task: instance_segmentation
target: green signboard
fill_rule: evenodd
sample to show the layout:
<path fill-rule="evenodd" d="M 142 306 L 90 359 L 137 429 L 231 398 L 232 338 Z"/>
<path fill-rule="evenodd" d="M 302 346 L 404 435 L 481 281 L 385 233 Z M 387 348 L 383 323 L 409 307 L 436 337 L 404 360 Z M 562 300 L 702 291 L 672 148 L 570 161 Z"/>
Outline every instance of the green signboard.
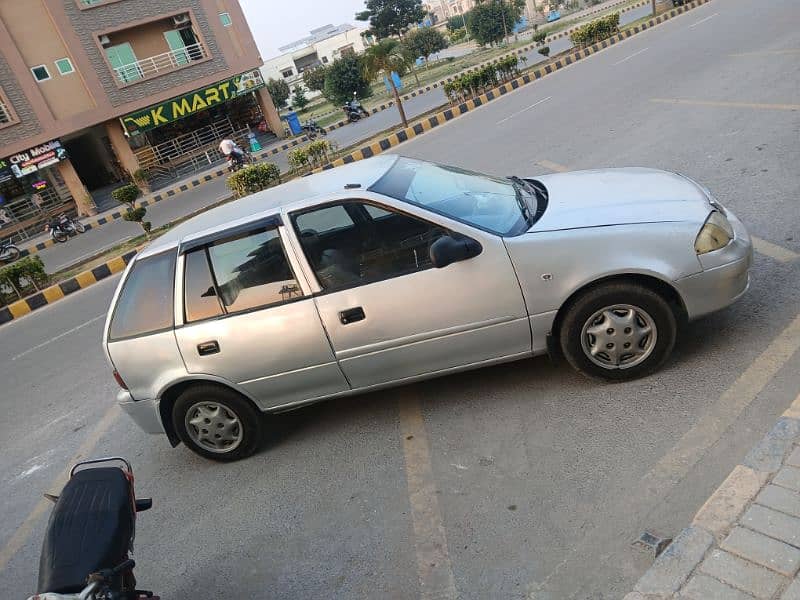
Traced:
<path fill-rule="evenodd" d="M 127 115 L 120 119 L 126 134 L 130 135 L 137 134 L 174 121 L 184 118 L 248 93 L 265 86 L 260 70 L 255 69 L 181 96 Z"/>

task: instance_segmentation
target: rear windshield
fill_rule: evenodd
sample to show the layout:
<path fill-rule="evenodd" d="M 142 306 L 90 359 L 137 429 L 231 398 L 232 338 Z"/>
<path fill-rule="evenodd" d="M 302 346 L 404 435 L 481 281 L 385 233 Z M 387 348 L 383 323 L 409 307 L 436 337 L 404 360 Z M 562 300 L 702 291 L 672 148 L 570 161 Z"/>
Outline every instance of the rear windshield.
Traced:
<path fill-rule="evenodd" d="M 161 254 L 136 261 L 124 284 L 113 313 L 109 331 L 109 341 L 144 335 L 173 327 L 174 323 L 173 291 L 176 257 L 174 251 Z"/>

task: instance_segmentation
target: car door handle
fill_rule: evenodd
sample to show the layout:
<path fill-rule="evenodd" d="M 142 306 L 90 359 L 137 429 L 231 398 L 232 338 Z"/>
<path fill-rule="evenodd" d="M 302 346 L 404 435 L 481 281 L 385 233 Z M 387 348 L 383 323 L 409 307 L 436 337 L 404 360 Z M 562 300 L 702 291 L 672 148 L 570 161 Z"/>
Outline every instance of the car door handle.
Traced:
<path fill-rule="evenodd" d="M 350 309 L 339 312 L 340 322 L 344 325 L 348 324 L 365 319 L 365 313 L 362 307 L 358 307 Z"/>
<path fill-rule="evenodd" d="M 216 340 L 212 340 L 198 344 L 197 349 L 200 356 L 205 356 L 215 354 L 220 352 L 220 348 L 218 343 Z"/>

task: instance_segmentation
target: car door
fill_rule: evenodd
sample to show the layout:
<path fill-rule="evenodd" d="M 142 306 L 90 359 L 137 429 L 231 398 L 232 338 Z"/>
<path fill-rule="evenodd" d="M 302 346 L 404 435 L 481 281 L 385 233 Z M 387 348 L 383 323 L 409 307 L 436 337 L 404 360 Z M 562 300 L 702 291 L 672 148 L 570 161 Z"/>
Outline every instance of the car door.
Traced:
<path fill-rule="evenodd" d="M 212 375 L 234 383 L 257 400 L 264 409 L 310 400 L 348 390 L 349 386 L 336 362 L 313 300 L 304 281 L 299 280 L 285 252 L 278 221 L 269 219 L 182 245 L 179 266 L 179 275 L 183 325 L 176 329 L 176 339 L 189 373 Z"/>
<path fill-rule="evenodd" d="M 459 232 L 433 218 L 420 218 L 421 209 L 401 211 L 384 204 L 359 200 L 348 200 L 324 204 L 291 213 L 293 232 L 305 258 L 309 277 L 317 285 L 315 301 L 340 366 L 354 389 L 443 372 L 451 369 L 523 356 L 531 352 L 530 330 L 521 291 L 501 238 L 465 227 Z M 429 253 L 430 245 L 443 234 L 464 235 L 465 230 L 483 246 L 480 255 L 439 269 L 433 267 Z"/>

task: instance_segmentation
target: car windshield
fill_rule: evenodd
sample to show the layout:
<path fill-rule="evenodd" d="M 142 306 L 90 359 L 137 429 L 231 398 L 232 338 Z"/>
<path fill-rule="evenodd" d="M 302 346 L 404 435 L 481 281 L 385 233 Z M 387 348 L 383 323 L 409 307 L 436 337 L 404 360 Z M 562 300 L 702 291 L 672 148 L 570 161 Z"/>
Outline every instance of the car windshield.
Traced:
<path fill-rule="evenodd" d="M 386 174 L 369 189 L 378 193 L 411 203 L 483 230 L 504 236 L 517 235 L 527 230 L 530 226 L 528 204 L 530 192 L 506 179 L 501 179 L 457 168 L 406 158 L 399 158 Z"/>

